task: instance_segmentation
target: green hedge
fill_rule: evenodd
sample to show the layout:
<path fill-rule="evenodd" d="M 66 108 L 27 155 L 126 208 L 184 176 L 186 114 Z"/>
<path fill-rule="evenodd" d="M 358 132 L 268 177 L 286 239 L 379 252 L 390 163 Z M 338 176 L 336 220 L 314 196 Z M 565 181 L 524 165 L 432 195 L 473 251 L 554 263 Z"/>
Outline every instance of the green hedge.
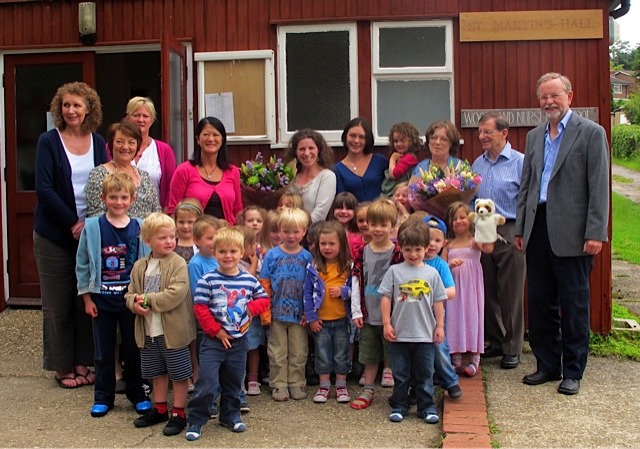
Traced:
<path fill-rule="evenodd" d="M 640 125 L 624 125 L 615 125 L 612 130 L 612 150 L 613 156 L 622 159 L 640 159 Z"/>

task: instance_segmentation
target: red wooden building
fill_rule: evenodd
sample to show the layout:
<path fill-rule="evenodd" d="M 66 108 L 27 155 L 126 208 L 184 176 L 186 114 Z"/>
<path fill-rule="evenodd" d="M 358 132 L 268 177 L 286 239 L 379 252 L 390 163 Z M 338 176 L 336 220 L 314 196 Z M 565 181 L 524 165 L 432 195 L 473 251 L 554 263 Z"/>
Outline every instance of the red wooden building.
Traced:
<path fill-rule="evenodd" d="M 292 132 L 303 126 L 317 128 L 339 150 L 339 136 L 345 122 L 358 115 L 372 119 L 377 146 L 383 147 L 390 124 L 396 121 L 411 120 L 423 131 L 432 120 L 448 118 L 460 127 L 464 143 L 461 156 L 471 161 L 482 151 L 473 134 L 475 123 L 463 125 L 469 110 L 536 110 L 535 80 L 546 71 L 564 72 L 574 82 L 574 107 L 591 108 L 591 115 L 609 131 L 609 14 L 621 1 L 595 0 L 97 0 L 88 10 L 76 0 L 0 0 L 0 69 L 4 83 L 0 95 L 0 148 L 5 169 L 2 175 L 2 257 L 0 264 L 0 305 L 38 303 L 39 288 L 32 248 L 35 149 L 38 135 L 47 129 L 46 111 L 56 88 L 64 82 L 81 79 L 96 87 L 102 99 L 105 125 L 122 118 L 127 99 L 137 94 L 152 97 L 161 117 L 152 134 L 171 143 L 180 161 L 187 158 L 192 146 L 194 123 L 207 112 L 235 117 L 231 157 L 237 164 L 253 157 L 258 151 L 267 154 L 282 152 Z M 609 332 L 611 312 L 611 285 L 610 246 L 606 245 L 592 272 L 592 329 Z M 510 141 L 521 150 L 532 124 L 523 123 L 511 129 Z M 89 31 L 93 20 L 96 26 L 96 37 Z"/>

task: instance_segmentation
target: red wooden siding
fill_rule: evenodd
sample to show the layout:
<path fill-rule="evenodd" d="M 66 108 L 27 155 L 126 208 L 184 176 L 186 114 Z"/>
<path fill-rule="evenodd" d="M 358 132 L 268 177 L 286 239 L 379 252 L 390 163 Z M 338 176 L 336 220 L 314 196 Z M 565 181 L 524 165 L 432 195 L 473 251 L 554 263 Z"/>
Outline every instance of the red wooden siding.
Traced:
<path fill-rule="evenodd" d="M 454 30 L 454 71 L 455 121 L 459 122 L 461 109 L 486 108 L 538 108 L 534 90 L 536 80 L 543 72 L 556 71 L 567 74 L 574 84 L 575 93 L 573 104 L 580 107 L 595 106 L 600 107 L 600 122 L 609 133 L 609 76 L 607 39 L 554 41 L 458 43 L 459 29 L 458 12 L 536 10 L 602 9 L 606 37 L 608 0 L 596 0 L 301 0 L 97 0 L 97 21 L 98 45 L 158 42 L 164 29 L 169 29 L 177 38 L 192 41 L 194 52 L 269 49 L 277 50 L 277 25 L 342 21 L 356 21 L 358 33 L 360 115 L 371 118 L 371 61 L 370 22 L 381 20 L 403 20 L 452 19 Z M 54 1 L 0 4 L 0 50 L 71 47 L 80 47 L 78 36 L 78 1 Z M 610 247 L 606 244 L 604 253 L 597 261 L 592 278 L 592 328 L 608 331 L 610 327 Z M 258 150 L 266 156 L 272 153 L 268 146 L 248 145 L 232 147 L 232 158 L 237 163 L 253 157 Z M 482 151 L 470 128 L 460 131 L 465 141 L 461 157 L 472 160 Z M 514 147 L 523 150 L 528 128 L 513 128 L 509 136 Z M 428 124 L 417 124 L 423 131 Z"/>

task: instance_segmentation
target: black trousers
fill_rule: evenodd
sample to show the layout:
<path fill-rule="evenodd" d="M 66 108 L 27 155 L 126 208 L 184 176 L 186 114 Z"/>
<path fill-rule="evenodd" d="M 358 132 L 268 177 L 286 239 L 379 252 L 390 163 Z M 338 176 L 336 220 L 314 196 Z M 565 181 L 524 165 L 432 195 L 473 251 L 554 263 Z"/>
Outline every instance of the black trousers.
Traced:
<path fill-rule="evenodd" d="M 527 247 L 527 252 L 529 339 L 530 344 L 537 361 L 537 370 L 551 373 L 561 373 L 564 378 L 581 379 L 586 366 L 589 347 L 590 309 L 589 275 L 593 264 L 593 256 L 559 257 L 552 252 L 546 225 L 546 206 L 539 205 L 531 235 Z"/>

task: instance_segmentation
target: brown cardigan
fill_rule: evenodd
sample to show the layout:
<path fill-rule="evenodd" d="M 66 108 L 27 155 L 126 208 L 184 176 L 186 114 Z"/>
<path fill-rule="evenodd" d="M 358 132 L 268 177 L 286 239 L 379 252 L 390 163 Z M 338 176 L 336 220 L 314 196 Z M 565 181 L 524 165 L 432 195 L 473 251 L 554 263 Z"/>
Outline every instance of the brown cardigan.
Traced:
<path fill-rule="evenodd" d="M 161 314 L 161 319 L 164 331 L 165 342 L 168 349 L 174 349 L 186 347 L 196 338 L 196 331 L 195 316 L 193 312 L 193 302 L 190 291 L 187 267 L 185 260 L 174 252 L 160 259 L 161 287 L 161 292 L 147 294 L 151 309 Z M 144 292 L 144 286 L 145 274 L 151 255 L 135 262 L 130 276 L 131 280 L 125 298 L 129 309 L 134 310 L 135 296 Z M 145 341 L 145 318 L 141 315 L 136 315 L 135 326 L 135 336 L 137 345 L 143 349 Z"/>

